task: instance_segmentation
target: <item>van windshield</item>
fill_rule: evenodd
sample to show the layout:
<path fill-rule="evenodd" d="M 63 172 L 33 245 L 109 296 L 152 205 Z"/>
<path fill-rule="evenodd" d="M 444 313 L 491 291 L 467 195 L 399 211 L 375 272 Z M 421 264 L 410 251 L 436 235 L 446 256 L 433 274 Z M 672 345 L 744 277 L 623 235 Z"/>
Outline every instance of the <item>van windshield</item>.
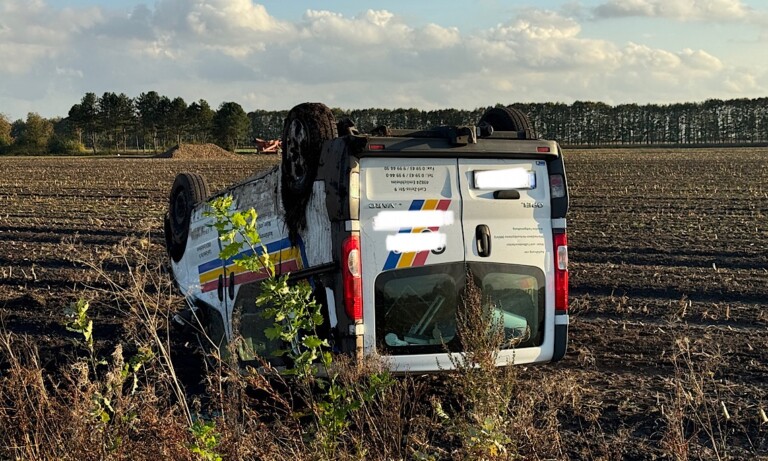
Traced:
<path fill-rule="evenodd" d="M 457 310 L 462 304 L 467 268 L 480 287 L 484 301 L 490 303 L 496 320 L 503 324 L 506 339 L 515 341 L 518 347 L 538 346 L 542 344 L 544 299 L 544 274 L 536 267 L 493 263 L 470 263 L 457 262 L 382 272 L 377 278 L 375 284 L 376 316 L 376 339 L 378 349 L 383 353 L 394 355 L 436 353 L 462 350 L 457 333 Z"/>

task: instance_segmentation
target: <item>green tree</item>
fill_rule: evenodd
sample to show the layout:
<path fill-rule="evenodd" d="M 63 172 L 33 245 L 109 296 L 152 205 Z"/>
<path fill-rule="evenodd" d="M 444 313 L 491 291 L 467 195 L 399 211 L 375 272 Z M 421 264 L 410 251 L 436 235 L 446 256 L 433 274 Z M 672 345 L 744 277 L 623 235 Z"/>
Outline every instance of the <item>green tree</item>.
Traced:
<path fill-rule="evenodd" d="M 11 135 L 11 129 L 12 127 L 10 122 L 4 114 L 0 114 L 0 152 L 1 152 L 8 147 L 13 143 L 13 139 Z"/>
<path fill-rule="evenodd" d="M 239 144 L 240 140 L 246 136 L 249 130 L 250 122 L 245 112 L 241 106 L 234 102 L 226 102 L 221 104 L 213 119 L 213 125 L 214 137 L 221 146 L 231 151 L 235 151 Z"/>
<path fill-rule="evenodd" d="M 161 124 L 160 117 L 160 103 L 161 97 L 156 91 L 151 91 L 146 93 L 142 93 L 135 99 L 135 106 L 138 113 L 139 123 L 146 138 L 148 135 L 152 140 L 152 149 L 157 152 L 157 142 L 158 132 Z"/>
<path fill-rule="evenodd" d="M 75 104 L 69 111 L 68 117 L 78 131 L 79 140 L 81 141 L 81 133 L 85 133 L 86 138 L 90 140 L 92 150 L 95 155 L 97 148 L 98 126 L 98 99 L 94 93 L 86 93 L 79 104 Z"/>
<path fill-rule="evenodd" d="M 98 99 L 97 103 L 98 113 L 97 111 L 98 124 L 106 134 L 107 133 L 115 150 L 120 150 L 121 144 L 125 150 L 127 142 L 127 129 L 134 124 L 135 116 L 134 104 L 132 99 L 122 93 L 118 95 L 112 92 L 105 92 L 102 97 Z"/>
<path fill-rule="evenodd" d="M 27 151 L 34 153 L 47 153 L 48 145 L 53 135 L 53 123 L 36 113 L 29 113 L 21 133 L 16 142 L 20 147 Z"/>
<path fill-rule="evenodd" d="M 207 142 L 211 134 L 214 112 L 208 103 L 204 99 L 200 99 L 198 102 L 194 102 L 187 107 L 186 115 L 192 139 L 198 142 Z"/>
<path fill-rule="evenodd" d="M 167 119 L 167 125 L 171 134 L 173 135 L 176 144 L 181 144 L 183 135 L 187 132 L 188 127 L 187 110 L 188 108 L 186 103 L 183 98 L 177 97 L 170 102 Z"/>

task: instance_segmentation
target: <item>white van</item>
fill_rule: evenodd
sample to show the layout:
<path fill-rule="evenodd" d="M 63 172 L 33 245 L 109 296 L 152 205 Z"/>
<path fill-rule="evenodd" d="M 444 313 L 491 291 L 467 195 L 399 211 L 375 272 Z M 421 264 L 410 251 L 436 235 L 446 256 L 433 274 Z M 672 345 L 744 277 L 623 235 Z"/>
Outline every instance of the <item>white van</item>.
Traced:
<path fill-rule="evenodd" d="M 569 321 L 566 222 L 568 195 L 562 153 L 556 141 L 534 139 L 526 116 L 513 108 L 490 108 L 476 127 L 442 127 L 421 131 L 378 128 L 369 134 L 358 134 L 349 119 L 336 123 L 330 110 L 320 103 L 305 103 L 292 108 L 285 121 L 281 165 L 220 192 L 233 195 L 236 209 L 256 208 L 260 235 L 280 273 L 290 272 L 292 279 L 308 279 L 328 321 L 321 334 L 330 340 L 336 352 L 354 354 L 360 361 L 371 355 L 382 356 L 395 372 L 429 372 L 453 367 L 448 354 L 461 351 L 456 322 L 468 273 L 491 300 L 508 337 L 519 338 L 514 349 L 500 351 L 498 365 L 559 361 L 565 353 Z M 231 261 L 219 259 L 220 242 L 210 218 L 203 216 L 209 194 L 201 176 L 182 172 L 173 183 L 165 228 L 172 275 L 211 338 L 221 347 L 237 335 L 263 357 L 282 345 L 270 344 L 263 331 L 272 322 L 259 314 L 254 301 L 265 273 L 245 272 Z"/>

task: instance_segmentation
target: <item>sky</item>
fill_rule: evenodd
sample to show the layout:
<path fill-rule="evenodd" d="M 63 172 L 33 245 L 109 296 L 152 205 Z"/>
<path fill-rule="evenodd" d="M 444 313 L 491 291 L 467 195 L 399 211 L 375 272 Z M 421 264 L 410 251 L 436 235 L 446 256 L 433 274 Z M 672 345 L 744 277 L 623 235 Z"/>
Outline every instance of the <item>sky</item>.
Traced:
<path fill-rule="evenodd" d="M 0 0 L 0 112 L 11 120 L 24 119 L 31 111 L 46 117 L 64 116 L 87 93 L 115 92 L 134 97 L 151 90 L 171 98 L 182 97 L 188 103 L 204 98 L 215 110 L 222 102 L 237 101 L 246 111 L 287 109 L 301 102 L 313 101 L 344 109 L 368 108 L 471 109 L 501 103 L 599 101 L 608 104 L 698 102 L 713 98 L 724 99 L 768 97 L 768 2 L 761 0 L 394 0 L 373 2 L 368 0 L 153 0 Z"/>

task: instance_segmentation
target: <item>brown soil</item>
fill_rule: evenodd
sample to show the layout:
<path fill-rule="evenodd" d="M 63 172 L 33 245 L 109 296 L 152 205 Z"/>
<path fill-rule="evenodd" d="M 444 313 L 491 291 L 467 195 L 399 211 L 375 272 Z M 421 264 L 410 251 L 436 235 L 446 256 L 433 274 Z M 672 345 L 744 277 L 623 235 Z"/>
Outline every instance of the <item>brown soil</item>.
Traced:
<path fill-rule="evenodd" d="M 570 398 L 557 413 L 561 459 L 671 459 L 663 447 L 675 386 L 689 365 L 676 359 L 685 343 L 690 349 L 689 361 L 716 406 L 705 416 L 716 431 L 712 436 L 690 421 L 685 427 L 693 459 L 756 459 L 768 452 L 768 423 L 763 423 L 761 410 L 768 411 L 768 309 L 768 149 L 660 152 L 565 151 L 572 206 L 568 217 L 571 289 L 570 341 L 566 358 L 558 364 L 521 369 L 522 384 L 541 396 L 542 406 L 552 404 L 549 392 L 555 386 Z M 63 328 L 63 309 L 80 296 L 91 298 L 95 337 L 105 356 L 130 326 L 125 309 L 95 295 L 93 288 L 110 288 L 98 274 L 79 261 L 97 259 L 127 236 L 145 238 L 144 229 L 150 229 L 151 258 L 164 259 L 162 221 L 174 175 L 184 170 L 203 174 L 214 192 L 278 161 L 277 157 L 235 157 L 239 161 L 217 162 L 194 156 L 194 160 L 13 158 L 0 158 L 0 323 L 5 330 L 32 338 L 40 347 L 44 364 L 54 370 L 76 335 Z M 110 277 L 127 282 L 130 275 L 121 264 L 104 267 Z M 197 364 L 187 359 L 178 363 L 181 373 L 194 374 Z"/>
<path fill-rule="evenodd" d="M 174 146 L 161 154 L 156 155 L 155 158 L 168 158 L 184 160 L 204 160 L 227 159 L 234 159 L 239 158 L 237 155 L 211 143 L 205 144 L 181 144 Z"/>

